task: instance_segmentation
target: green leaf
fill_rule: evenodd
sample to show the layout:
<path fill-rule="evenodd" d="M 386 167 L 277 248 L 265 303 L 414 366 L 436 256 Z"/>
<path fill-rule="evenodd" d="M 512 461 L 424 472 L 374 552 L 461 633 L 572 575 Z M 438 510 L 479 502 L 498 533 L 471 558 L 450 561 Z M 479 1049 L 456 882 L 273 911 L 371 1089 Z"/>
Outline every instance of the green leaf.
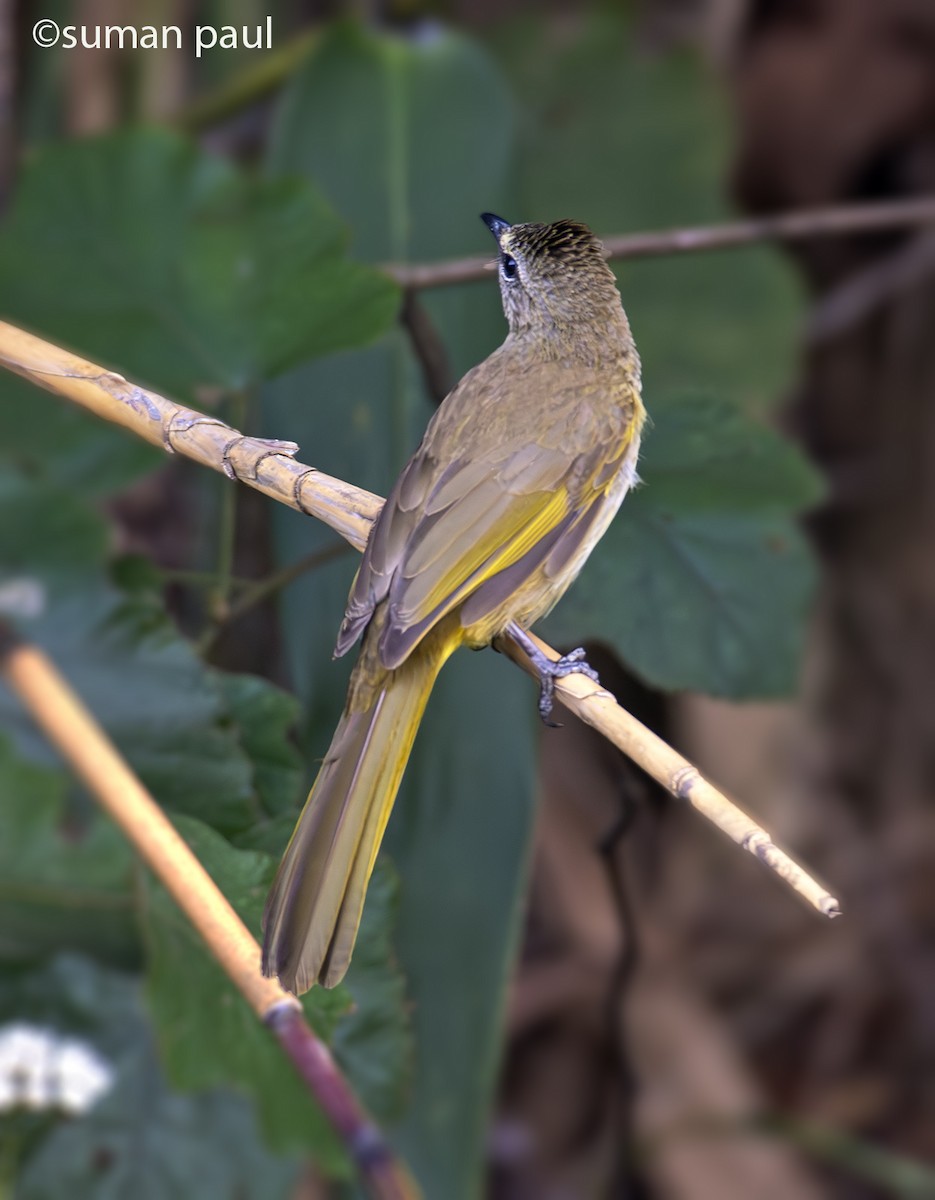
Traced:
<path fill-rule="evenodd" d="M 756 249 L 622 261 L 615 268 L 642 361 L 644 398 L 650 417 L 639 470 L 646 486 L 628 499 L 579 580 L 543 628 L 551 637 L 575 645 L 587 635 L 612 640 L 629 665 L 658 687 L 695 689 L 734 698 L 788 694 L 796 680 L 804 619 L 816 576 L 795 519 L 816 496 L 815 484 L 797 452 L 755 424 L 789 384 L 801 298 L 791 271 L 774 250 Z M 729 217 L 723 196 L 730 155 L 729 121 L 720 87 L 697 57 L 686 53 L 654 53 L 634 44 L 629 16 L 605 8 L 583 19 L 571 34 L 547 21 L 516 21 L 495 34 L 502 61 L 519 85 L 531 111 L 517 159 L 524 220 L 576 216 L 606 234 L 699 224 Z"/>
<path fill-rule="evenodd" d="M 460 1200 L 475 1194 L 481 1177 L 488 1111 L 494 1083 L 505 981 L 511 965 L 532 815 L 533 769 L 532 694 L 518 674 L 492 655 L 463 655 L 447 666 L 432 698 L 388 831 L 386 844 L 400 877 L 399 922 L 394 941 L 409 984 L 417 1049 L 411 1102 L 395 1138 L 428 1195 Z M 377 35 L 349 25 L 329 33 L 284 94 L 273 133 L 273 169 L 300 170 L 317 183 L 353 229 L 355 250 L 370 261 L 420 260 L 492 250 L 490 238 L 477 216 L 487 209 L 508 209 L 516 111 L 501 74 L 473 41 L 434 25 L 409 38 Z M 398 333 L 368 352 L 310 365 L 265 389 L 268 424 L 318 448 L 317 461 L 324 470 L 384 492 L 414 448 L 431 412 L 407 343 Z M 312 758 L 322 755 L 341 707 L 348 665 L 331 663 L 332 640 L 342 614 L 354 565 L 340 562 L 295 585 L 284 598 L 282 614 L 291 672 L 308 713 L 304 742 Z M 485 356 L 502 338 L 505 326 L 494 282 L 425 297 L 451 357 L 453 378 Z M 287 562 L 333 536 L 284 511 L 274 514 L 278 555 Z"/>
<path fill-rule="evenodd" d="M 305 792 L 305 774 L 301 756 L 290 737 L 298 719 L 299 706 L 295 698 L 258 677 L 215 673 L 213 678 L 227 704 L 229 715 L 239 736 L 239 742 L 252 770 L 252 786 L 262 817 L 239 836 L 238 842 L 242 847 L 277 853 L 281 847 L 283 835 L 288 836 L 294 823 L 297 805 Z"/>
<path fill-rule="evenodd" d="M 276 1043 L 205 948 L 203 942 L 172 899 L 155 880 L 147 879 L 143 918 L 147 965 L 147 996 L 162 1059 L 172 1084 L 186 1091 L 233 1083 L 255 1095 L 266 1138 L 278 1148 L 305 1146 L 329 1173 L 346 1173 L 347 1165 L 339 1142 Z M 191 848 L 248 926 L 258 932 L 264 899 L 272 879 L 274 864 L 266 855 L 234 849 L 213 831 L 187 818 L 176 818 L 176 824 Z M 331 1029 L 347 998 L 317 990 L 312 993 L 308 1011 L 319 1032 Z"/>
<path fill-rule="evenodd" d="M 123 564 L 134 590 L 124 597 L 100 580 L 105 543 L 101 518 L 49 487 L 28 484 L 0 474 L 0 563 L 17 572 L 27 570 L 45 589 L 46 609 L 36 620 L 23 622 L 112 734 L 162 803 L 201 813 L 221 828 L 256 843 L 283 835 L 294 820 L 302 773 L 288 737 L 296 702 L 263 680 L 225 676 L 204 667 L 174 630 L 140 573 Z M 17 765 L 6 780 L 0 759 L 0 783 L 12 798 L 0 810 L 0 953 L 18 959 L 70 944 L 121 962 L 138 958 L 135 918 L 138 867 L 120 832 L 93 814 L 82 832 L 68 841 L 60 831 L 60 776 Z M 168 1058 L 190 1088 L 233 1081 L 252 1090 L 279 1144 L 302 1144 L 334 1171 L 344 1166 L 342 1152 L 278 1048 L 233 991 L 176 908 L 163 897 L 160 923 L 148 914 L 146 927 L 163 999 L 160 1034 L 169 1044 Z M 388 965 L 379 902 L 361 942 L 362 965 L 371 964 L 367 999 L 345 1023 L 348 1052 L 367 1072 L 375 1110 L 397 1104 L 410 1059 L 398 973 Z M 218 835 L 198 825 L 196 848 L 256 931 L 275 862 L 266 856 L 232 849 Z M 353 992 L 326 993 L 318 989 L 308 1005 L 325 1033 L 351 1007 Z M 0 708 L 24 748 L 41 758 L 49 752 L 28 723 L 5 698 Z M 179 1003 L 194 1025 L 182 1025 L 182 1049 L 175 1053 L 173 1016 Z"/>
<path fill-rule="evenodd" d="M 399 292 L 388 279 L 345 258 L 345 230 L 317 192 L 299 181 L 253 179 L 167 131 L 135 130 L 44 148 L 24 171 L 10 215 L 0 234 L 0 288 L 10 317 L 137 377 L 177 393 L 191 394 L 200 384 L 241 390 L 304 359 L 374 339 L 394 319 Z"/>
<path fill-rule="evenodd" d="M 148 886 L 145 922 L 148 968 L 148 997 L 166 1070 L 176 1085 L 190 1090 L 224 1083 L 246 1088 L 255 1100 L 270 1145 L 309 1150 L 325 1171 L 345 1175 L 348 1169 L 342 1147 L 278 1046 L 218 967 L 168 894 L 155 883 Z M 396 1103 L 411 1051 L 402 1002 L 402 981 L 386 957 L 387 926 L 391 915 L 392 886 L 384 877 L 375 878 L 374 900 L 362 929 L 354 967 L 346 986 L 329 992 L 316 987 L 303 998 L 306 1015 L 320 1036 L 330 1039 L 342 1017 L 339 1059 L 346 1050 L 352 1079 L 366 1105 L 379 1116 Z M 264 854 L 234 849 L 210 829 L 193 820 L 180 818 L 177 826 L 246 924 L 259 936 L 263 906 L 276 863 Z M 365 997 L 356 1003 L 358 976 L 366 982 Z"/>
<path fill-rule="evenodd" d="M 539 19 L 511 23 L 495 35 L 501 59 L 530 109 L 516 161 L 522 207 L 515 220 L 549 220 L 572 215 L 606 235 L 716 222 L 732 216 L 724 196 L 733 153 L 730 119 L 722 84 L 695 53 L 654 52 L 635 40 L 629 13 L 606 6 L 585 16 L 574 28 Z M 773 404 L 787 386 L 795 359 L 802 289 L 789 264 L 774 249 L 761 247 L 709 253 L 684 253 L 614 264 L 642 359 L 645 400 L 652 416 L 673 396 L 694 390 L 719 395 L 759 412 Z"/>
<path fill-rule="evenodd" d="M 184 1097 L 169 1091 L 162 1076 L 143 1017 L 136 983 L 124 975 L 97 967 L 77 956 L 63 956 L 42 970 L 19 976 L 0 976 L 0 1024 L 24 1019 L 51 1038 L 72 1037 L 92 1046 L 114 1073 L 113 1087 L 85 1115 L 52 1121 L 37 1145 L 30 1144 L 16 1184 L 16 1200 L 114 1200 L 129 1196 L 143 1200 L 167 1200 L 196 1193 L 201 1200 L 273 1200 L 291 1195 L 298 1170 L 297 1161 L 272 1156 L 261 1143 L 247 1100 L 219 1092 Z"/>
<path fill-rule="evenodd" d="M 110 822 L 92 814 L 88 821 L 66 821 L 64 803 L 67 780 L 61 771 L 35 767 L 18 760 L 5 740 L 0 742 L 0 961 L 29 961 L 65 948 L 85 950 L 112 962 L 131 963 L 139 957 L 132 899 L 134 863 L 124 837 Z"/>
<path fill-rule="evenodd" d="M 64 588 L 71 580 L 83 587 L 93 578 L 103 563 L 107 542 L 107 530 L 105 524 L 89 505 L 65 491 L 36 483 L 14 472 L 0 471 L 0 571 L 5 578 L 31 574 L 51 591 Z"/>
<path fill-rule="evenodd" d="M 282 811 L 285 800 L 275 794 L 270 770 L 277 757 L 282 770 L 290 753 L 280 740 L 286 728 L 258 715 L 269 704 L 282 715 L 289 702 L 270 683 L 223 683 L 219 674 L 206 668 L 151 596 L 138 591 L 125 596 L 105 581 L 106 528 L 102 519 L 67 492 L 0 473 L 0 581 L 26 577 L 40 585 L 45 607 L 35 618 L 21 621 L 22 632 L 45 649 L 162 804 L 199 817 L 231 836 L 253 829 Z M 49 761 L 51 751 L 12 698 L 0 691 L 0 722 L 10 730 L 21 752 L 38 761 Z M 229 706 L 238 695 L 243 718 L 252 726 L 245 735 Z M 244 743 L 248 741 L 255 753 L 264 753 L 269 761 L 255 769 Z"/>
<path fill-rule="evenodd" d="M 98 515 L 47 484 L 29 483 L 0 471 L 0 563 L 12 577 L 25 573 L 43 590 L 45 610 L 22 628 L 45 648 L 163 804 L 202 814 L 221 829 L 255 844 L 282 839 L 291 827 L 304 784 L 297 753 L 288 739 L 297 706 L 293 700 L 264 680 L 222 675 L 203 666 L 168 620 L 145 570 L 125 560 L 119 572 L 130 590 L 123 595 L 105 582 L 106 527 Z M 0 810 L 0 955 L 21 960 L 63 946 L 79 946 L 107 958 L 133 962 L 139 955 L 136 925 L 139 867 L 119 830 L 94 814 L 68 838 L 60 831 L 62 777 L 0 757 L 0 791 L 10 796 Z M 333 1171 L 345 1170 L 344 1153 L 277 1046 L 227 982 L 175 906 L 163 895 L 146 913 L 147 944 L 152 952 L 160 1036 L 178 1080 L 193 1088 L 232 1082 L 252 1091 L 277 1145 L 302 1145 Z M 364 1096 L 376 1113 L 398 1109 L 412 1056 L 404 1017 L 402 981 L 388 954 L 389 885 L 378 879 L 357 955 L 367 995 L 357 1003 L 353 972 L 346 991 L 314 991 L 307 1005 L 321 1032 L 332 1034 L 337 1019 L 355 1008 L 344 1023 L 341 1042 L 362 1076 Z M 275 862 L 265 855 L 235 850 L 203 825 L 188 827 L 197 850 L 256 932 Z M 8 697 L 1 698 L 0 713 L 25 749 L 42 760 L 49 749 Z"/>
<path fill-rule="evenodd" d="M 181 1096 L 167 1090 L 159 1079 L 156 1062 L 148 1055 L 125 1065 L 118 1089 L 80 1123 L 58 1126 L 27 1165 L 16 1192 L 17 1200 L 57 1200 L 66 1195 L 74 1200 L 177 1200 L 196 1189 L 200 1200 L 288 1200 L 295 1192 L 300 1164 L 271 1154 L 260 1139 L 247 1100 L 221 1091 L 199 1096 Z"/>
<path fill-rule="evenodd" d="M 405 982 L 394 951 L 392 934 L 397 920 L 399 881 L 385 858 L 377 864 L 368 891 L 368 901 L 350 968 L 343 985 L 354 1001 L 349 1015 L 337 1023 L 333 1036 L 333 1047 L 336 1057 L 371 1111 L 384 1121 L 398 1117 L 403 1110 L 412 1084 L 414 1049 Z"/>
<path fill-rule="evenodd" d="M 625 500 L 622 511 L 592 555 L 580 578 L 544 627 L 551 637 L 567 644 L 589 634 L 613 640 L 628 663 L 648 679 L 669 688 L 692 688 L 731 698 L 787 695 L 794 687 L 806 612 L 814 581 L 811 555 L 794 517 L 821 495 L 817 477 L 790 444 L 725 401 L 689 395 L 662 407 L 647 434 L 641 470 L 648 482 Z"/>

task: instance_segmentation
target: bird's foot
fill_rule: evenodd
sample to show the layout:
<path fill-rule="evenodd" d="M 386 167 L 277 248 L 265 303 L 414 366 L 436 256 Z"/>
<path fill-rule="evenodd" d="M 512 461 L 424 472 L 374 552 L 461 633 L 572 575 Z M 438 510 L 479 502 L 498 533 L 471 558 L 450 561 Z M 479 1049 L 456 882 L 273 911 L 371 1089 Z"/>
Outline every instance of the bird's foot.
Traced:
<path fill-rule="evenodd" d="M 538 709 L 540 717 L 548 727 L 556 728 L 561 726 L 550 719 L 553 706 L 555 681 L 571 674 L 582 674 L 594 681 L 598 682 L 598 673 L 585 660 L 586 651 L 581 646 L 553 661 L 541 651 L 526 631 L 512 623 L 507 632 L 519 644 L 535 668 L 539 678 L 540 690 Z"/>
<path fill-rule="evenodd" d="M 586 650 L 579 647 L 562 656 L 557 660 L 552 660 L 541 654 L 541 661 L 533 660 L 539 673 L 540 691 L 538 706 L 539 716 L 548 727 L 560 727 L 559 724 L 550 720 L 554 699 L 555 680 L 577 672 L 594 681 L 598 681 L 598 672 L 585 661 Z"/>

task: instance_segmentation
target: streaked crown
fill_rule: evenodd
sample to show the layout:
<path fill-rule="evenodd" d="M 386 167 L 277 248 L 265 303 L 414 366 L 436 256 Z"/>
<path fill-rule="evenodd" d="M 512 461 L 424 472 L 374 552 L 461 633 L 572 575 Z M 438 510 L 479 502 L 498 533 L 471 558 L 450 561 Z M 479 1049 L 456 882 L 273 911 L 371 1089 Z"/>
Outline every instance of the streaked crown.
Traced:
<path fill-rule="evenodd" d="M 587 337 L 588 326 L 604 328 L 610 323 L 621 325 L 628 332 L 614 277 L 605 260 L 605 252 L 599 240 L 585 224 L 568 218 L 547 224 L 538 223 L 512 224 L 492 214 L 486 213 L 481 217 L 497 241 L 500 252 L 498 266 L 505 313 L 513 333 L 540 333 L 545 337 L 559 335 L 565 338 L 576 329 Z"/>

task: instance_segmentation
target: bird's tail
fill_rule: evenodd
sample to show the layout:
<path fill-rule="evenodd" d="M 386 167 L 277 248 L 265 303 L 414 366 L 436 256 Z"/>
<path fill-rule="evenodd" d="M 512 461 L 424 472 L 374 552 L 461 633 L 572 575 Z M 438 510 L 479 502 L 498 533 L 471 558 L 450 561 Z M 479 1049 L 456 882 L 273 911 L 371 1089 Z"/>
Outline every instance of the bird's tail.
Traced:
<path fill-rule="evenodd" d="M 426 640 L 402 665 L 390 674 L 365 711 L 353 711 L 353 702 L 346 708 L 282 860 L 264 914 L 263 971 L 279 978 L 285 988 L 300 994 L 317 981 L 328 988 L 339 982 L 348 968 L 360 921 L 366 890 L 384 832 L 428 697 L 438 673 L 454 646 Z"/>

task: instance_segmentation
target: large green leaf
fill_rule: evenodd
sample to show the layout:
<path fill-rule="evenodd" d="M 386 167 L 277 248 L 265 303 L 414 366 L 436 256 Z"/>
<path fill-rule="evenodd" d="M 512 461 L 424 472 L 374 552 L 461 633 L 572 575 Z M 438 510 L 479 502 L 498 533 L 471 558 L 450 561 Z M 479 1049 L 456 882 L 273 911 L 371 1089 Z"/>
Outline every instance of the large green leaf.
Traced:
<path fill-rule="evenodd" d="M 628 14 L 605 6 L 572 26 L 534 19 L 511 24 L 494 35 L 504 67 L 515 78 L 529 113 L 517 156 L 521 220 L 576 216 L 604 235 L 700 224 L 730 217 L 724 189 L 730 166 L 730 119 L 722 85 L 695 53 L 655 51 L 635 41 Z M 616 263 L 621 290 L 643 360 L 645 400 L 653 416 L 672 396 L 701 390 L 759 410 L 774 403 L 788 383 L 794 362 L 801 289 L 792 271 L 776 251 L 762 247 L 700 254 L 691 253 Z"/>
<path fill-rule="evenodd" d="M 315 191 L 299 180 L 250 180 L 165 133 L 135 133 L 46 151 L 24 180 L 15 214 L 0 236 L 0 271 L 8 313 L 128 371 L 182 392 L 205 383 L 244 388 L 300 359 L 370 338 L 390 321 L 397 303 L 396 288 L 380 275 L 345 259 L 343 226 Z M 170 621 L 146 571 L 122 565 L 117 586 L 108 576 L 109 529 L 100 515 L 67 488 L 98 494 L 130 481 L 155 460 L 100 425 L 14 380 L 0 424 L 0 583 L 25 577 L 41 589 L 41 612 L 21 621 L 23 632 L 47 650 L 163 805 L 196 816 L 251 848 L 280 847 L 304 793 L 303 773 L 290 740 L 296 702 L 263 680 L 225 676 L 204 666 Z M 59 832 L 60 804 L 23 768 L 23 803 L 9 806 L 2 852 L 10 865 L 0 889 L 6 956 L 20 958 L 70 944 L 122 961 L 139 957 L 133 917 L 141 895 L 153 894 L 145 922 L 159 1035 L 176 1075 L 193 1088 L 216 1082 L 247 1087 L 279 1140 L 301 1144 L 334 1170 L 343 1167 L 343 1155 L 278 1049 L 226 984 L 183 919 L 158 889 L 140 888 L 133 856 L 116 829 L 92 815 L 74 849 Z M 401 976 L 391 967 L 387 932 L 392 889 L 381 871 L 347 990 L 312 995 L 309 1008 L 329 1035 L 342 1016 L 340 1046 L 375 1112 L 398 1110 L 411 1059 L 403 1013 Z M 274 864 L 266 855 L 234 850 L 203 826 L 193 825 L 192 839 L 255 928 Z M 49 749 L 11 697 L 1 696 L 0 719 L 29 757 L 45 760 Z M 176 1157 L 195 1166 L 187 1150 L 179 1145 Z M 189 1022 L 175 1022 L 181 1000 Z"/>
<path fill-rule="evenodd" d="M 157 1040 L 173 1084 L 190 1091 L 222 1085 L 246 1090 L 255 1102 L 271 1144 L 284 1149 L 301 1147 L 326 1169 L 342 1174 L 347 1168 L 342 1149 L 283 1054 L 223 974 L 177 906 L 140 866 L 121 832 L 108 819 L 93 813 L 67 826 L 63 814 L 64 776 L 20 762 L 0 743 L 0 958 L 7 968 L 63 950 L 83 949 L 98 958 L 132 965 L 139 961 L 138 923 L 142 925 L 149 993 Z M 394 888 L 386 870 L 378 870 L 353 967 L 345 986 L 335 991 L 314 990 L 306 998 L 306 1012 L 319 1033 L 330 1040 L 338 1032 L 335 1049 L 365 1103 L 381 1118 L 398 1111 L 409 1074 L 412 1052 L 403 1002 L 403 982 L 387 948 Z M 179 817 L 179 825 L 201 861 L 245 921 L 259 935 L 260 915 L 276 862 L 269 856 L 235 849 L 201 823 Z"/>
<path fill-rule="evenodd" d="M 205 949 L 201 939 L 166 892 L 150 880 L 143 912 L 147 963 L 147 993 L 162 1058 L 174 1084 L 189 1091 L 233 1082 L 255 1094 L 267 1137 L 280 1147 L 302 1145 L 312 1150 L 317 1161 L 332 1173 L 347 1170 L 340 1144 L 272 1038 Z M 177 824 L 196 854 L 243 919 L 258 931 L 263 902 L 276 864 L 267 856 L 249 851 L 236 850 L 206 827 L 189 819 L 178 818 Z M 320 1032 L 332 1031 L 334 1021 L 346 1005 L 346 998 L 317 990 L 312 993 L 309 1005 Z"/>
<path fill-rule="evenodd" d="M 290 737 L 296 702 L 262 679 L 223 675 L 203 665 L 169 622 L 145 570 L 121 566 L 122 591 L 106 579 L 107 527 L 99 515 L 45 481 L 29 483 L 10 470 L 0 473 L 0 565 L 5 579 L 27 577 L 40 587 L 45 603 L 39 616 L 21 621 L 22 629 L 47 650 L 163 804 L 199 816 L 250 846 L 278 845 L 291 827 L 304 791 L 302 771 Z M 0 951 L 5 959 L 25 959 L 63 947 L 78 947 L 119 962 L 139 961 L 135 911 L 143 892 L 133 854 L 116 828 L 93 814 L 68 838 L 61 831 L 61 777 L 18 765 L 6 778 L 0 768 L 2 844 L 0 848 Z M 344 1168 L 343 1154 L 282 1054 L 227 983 L 177 909 L 155 888 L 156 898 L 144 914 L 157 1029 L 178 1082 L 196 1088 L 225 1083 L 249 1089 L 278 1144 L 300 1144 L 332 1171 Z M 397 1110 L 412 1058 L 405 1028 L 401 978 L 388 961 L 389 890 L 386 881 L 378 882 L 347 991 L 312 993 L 308 1007 L 328 1034 L 342 1015 L 341 1046 L 375 1112 Z M 211 872 L 259 933 L 259 916 L 275 863 L 265 855 L 234 850 L 209 829 L 195 824 L 192 838 Z M 1 698 L 0 716 L 24 750 L 41 760 L 49 755 L 44 741 L 10 698 Z M 367 983 L 358 1002 L 356 974 Z"/>
<path fill-rule="evenodd" d="M 392 320 L 398 303 L 397 290 L 388 279 L 345 258 L 345 229 L 318 193 L 302 181 L 254 179 L 166 131 L 138 130 L 44 148 L 24 172 L 11 213 L 0 232 L 0 290 L 6 315 L 163 388 L 190 395 L 200 384 L 241 390 L 301 360 L 374 339 Z"/>
<path fill-rule="evenodd" d="M 648 482 L 625 500 L 623 509 L 593 554 L 580 579 L 544 627 L 552 638 L 566 643 L 590 635 L 612 639 L 630 666 L 654 683 L 673 688 L 688 687 L 727 697 L 786 695 L 794 688 L 808 602 L 814 581 L 812 559 L 793 515 L 819 498 L 818 478 L 786 440 L 739 412 L 734 404 L 694 395 L 674 400 L 662 408 L 647 436 L 641 471 Z"/>
<path fill-rule="evenodd" d="M 288 836 L 294 824 L 297 805 L 305 796 L 305 773 L 301 756 L 292 739 L 292 732 L 298 720 L 299 705 L 293 696 L 269 685 L 266 681 L 254 676 L 213 673 L 214 681 L 226 701 L 229 715 L 252 772 L 252 789 L 256 800 L 255 821 L 237 834 L 234 840 L 242 847 L 277 853 L 281 848 L 283 835 Z"/>
<path fill-rule="evenodd" d="M 403 1110 L 411 1089 L 414 1052 L 412 1017 L 406 998 L 406 984 L 393 947 L 398 910 L 399 881 L 386 860 L 377 863 L 369 886 L 367 909 L 363 917 L 352 963 L 343 985 L 354 1001 L 350 1014 L 336 1025 L 333 1037 L 335 1055 L 372 1112 L 385 1122 L 397 1118 Z"/>
<path fill-rule="evenodd" d="M 429 1195 L 459 1200 L 477 1193 L 495 1065 L 504 982 L 511 956 L 531 822 L 532 748 L 531 694 L 515 671 L 492 655 L 464 656 L 447 667 L 434 694 L 386 839 L 400 877 L 398 951 L 412 994 L 416 1052 L 413 1098 L 396 1137 Z M 491 244 L 477 214 L 509 205 L 514 116 L 512 101 L 498 72 L 475 43 L 434 26 L 409 39 L 374 35 L 348 25 L 328 35 L 286 92 L 274 131 L 272 165 L 276 171 L 299 169 L 316 182 L 354 229 L 354 248 L 365 259 L 407 261 L 490 250 Z M 364 355 L 344 355 L 286 376 L 266 391 L 268 424 L 318 448 L 316 460 L 326 470 L 384 492 L 411 452 L 430 413 L 407 343 L 397 334 Z M 293 679 L 308 708 L 308 750 L 320 757 L 341 707 L 347 667 L 331 664 L 330 655 L 354 565 L 346 562 L 294 587 L 284 601 L 283 620 Z M 503 318 L 494 287 L 456 289 L 429 300 L 457 374 L 484 356 L 502 338 Z M 289 560 L 330 536 L 285 512 L 275 514 L 282 559 Z"/>
<path fill-rule="evenodd" d="M 190 1090 L 223 1083 L 243 1086 L 255 1097 L 269 1143 L 281 1148 L 301 1147 L 313 1153 L 317 1162 L 330 1172 L 344 1173 L 348 1168 L 340 1143 L 275 1042 L 204 949 L 200 939 L 166 893 L 153 884 L 145 909 L 149 1000 L 164 1061 L 172 1081 Z M 402 980 L 390 962 L 386 946 L 392 896 L 391 884 L 382 874 L 376 879 L 353 967 L 344 987 L 331 991 L 315 988 L 305 996 L 305 1012 L 320 1035 L 331 1038 L 342 1016 L 337 1053 L 347 1052 L 353 1081 L 365 1103 L 380 1117 L 396 1106 L 411 1052 L 402 1004 Z M 210 829 L 191 819 L 178 819 L 180 831 L 248 926 L 259 936 L 263 905 L 276 863 L 266 855 L 234 849 Z"/>
<path fill-rule="evenodd" d="M 284 797 L 272 795 L 267 778 L 255 776 L 255 770 L 269 771 L 258 756 L 289 757 L 285 724 L 264 724 L 270 705 L 280 710 L 289 704 L 273 686 L 259 680 L 251 684 L 222 683 L 217 673 L 206 669 L 154 600 L 138 595 L 127 596 L 108 583 L 105 575 L 106 527 L 102 519 L 68 493 L 47 485 L 30 483 L 11 474 L 0 474 L 0 580 L 27 577 L 41 587 L 45 603 L 39 615 L 21 622 L 22 631 L 42 646 L 109 732 L 137 772 L 164 805 L 199 817 L 231 836 L 249 829 L 259 837 L 257 826 L 284 811 Z M 0 720 L 13 734 L 21 750 L 42 761 L 50 755 L 45 743 L 14 701 L 0 690 Z M 249 730 L 242 734 L 238 714 Z M 258 755 L 256 769 L 249 752 Z"/>
<path fill-rule="evenodd" d="M 174 1200 L 195 1194 L 202 1200 L 274 1200 L 292 1195 L 299 1163 L 272 1155 L 261 1143 L 247 1100 L 217 1091 L 184 1097 L 169 1091 L 162 1076 L 140 1006 L 137 984 L 124 975 L 102 969 L 77 956 L 63 956 L 42 970 L 18 976 L 0 977 L 0 1026 L 12 1021 L 27 1021 L 52 1042 L 67 1037 L 91 1046 L 113 1073 L 113 1086 L 88 1113 L 65 1120 L 49 1115 L 39 1135 L 30 1140 L 16 1185 L 16 1200 L 114 1200 L 132 1195 L 137 1200 Z M 5 1139 L 6 1167 L 13 1149 L 10 1130 Z M 4 1122 L 0 1118 L 0 1139 L 4 1139 Z"/>
<path fill-rule="evenodd" d="M 815 578 L 808 549 L 794 526 L 798 513 L 817 497 L 814 482 L 796 451 L 762 428 L 759 418 L 782 392 L 791 370 L 799 298 L 791 272 L 773 250 L 756 249 L 621 262 L 616 271 L 642 360 L 644 397 L 650 416 L 640 468 L 647 485 L 629 499 L 577 583 L 545 627 L 554 638 L 576 643 L 587 635 L 613 640 L 625 660 L 651 683 L 667 688 L 690 688 L 736 698 L 786 694 L 795 682 L 805 612 Z M 730 150 L 725 105 L 717 85 L 694 55 L 654 54 L 634 45 L 626 15 L 604 10 L 581 21 L 571 35 L 542 20 L 517 22 L 496 35 L 503 63 L 520 84 L 531 114 L 517 158 L 524 219 L 575 215 L 605 234 L 715 221 L 728 215 L 722 197 Z"/>

